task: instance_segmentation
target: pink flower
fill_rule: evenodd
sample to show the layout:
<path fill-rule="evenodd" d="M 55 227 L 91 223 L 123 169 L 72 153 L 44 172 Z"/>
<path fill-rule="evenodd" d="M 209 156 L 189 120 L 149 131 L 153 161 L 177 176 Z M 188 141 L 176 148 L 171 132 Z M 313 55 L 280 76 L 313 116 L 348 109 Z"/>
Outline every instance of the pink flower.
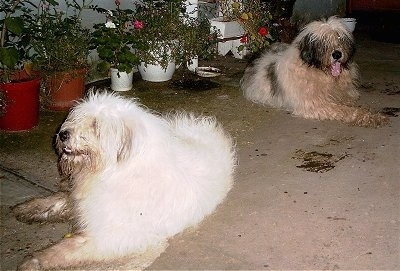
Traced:
<path fill-rule="evenodd" d="M 136 20 L 133 22 L 133 27 L 136 29 L 142 29 L 144 25 L 142 21 Z"/>

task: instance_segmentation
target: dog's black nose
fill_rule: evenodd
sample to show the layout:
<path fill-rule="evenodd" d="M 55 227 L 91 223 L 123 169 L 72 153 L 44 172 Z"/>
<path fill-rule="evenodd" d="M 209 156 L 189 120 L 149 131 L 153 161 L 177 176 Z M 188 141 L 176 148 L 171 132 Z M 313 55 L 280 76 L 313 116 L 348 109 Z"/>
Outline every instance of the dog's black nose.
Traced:
<path fill-rule="evenodd" d="M 332 55 L 333 59 L 338 60 L 342 57 L 342 53 L 340 51 L 336 50 L 332 53 Z"/>
<path fill-rule="evenodd" d="M 63 142 L 69 139 L 70 135 L 69 131 L 67 130 L 62 130 L 64 131 L 60 131 L 58 134 L 59 137 L 62 142 Z"/>

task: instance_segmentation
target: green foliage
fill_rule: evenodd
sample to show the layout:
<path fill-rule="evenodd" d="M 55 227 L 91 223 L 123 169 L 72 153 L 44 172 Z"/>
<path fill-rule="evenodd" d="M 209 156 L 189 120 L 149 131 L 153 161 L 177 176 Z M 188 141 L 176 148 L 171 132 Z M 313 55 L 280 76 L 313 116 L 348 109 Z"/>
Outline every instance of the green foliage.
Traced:
<path fill-rule="evenodd" d="M 216 35 L 210 34 L 210 25 L 207 19 L 192 18 L 186 12 L 185 1 L 180 0 L 168 1 L 161 1 L 143 0 L 135 2 L 135 21 L 140 22 L 143 26 L 140 28 L 135 28 L 133 34 L 136 40 L 137 53 L 141 61 L 150 64 L 160 63 L 163 68 L 167 67 L 169 61 L 174 61 L 178 64 L 184 63 L 196 56 L 205 57 L 210 55 L 213 51 L 210 49 L 212 44 L 216 45 Z"/>
<path fill-rule="evenodd" d="M 133 46 L 135 43 L 134 37 L 132 35 L 132 29 L 133 11 L 129 9 L 120 9 L 118 5 L 115 10 L 109 11 L 101 8 L 95 7 L 95 10 L 101 13 L 105 13 L 107 16 L 107 23 L 98 24 L 94 25 L 94 30 L 90 42 L 90 49 L 97 49 L 98 57 L 104 62 L 97 64 L 100 70 L 111 67 L 117 68 L 121 72 L 129 72 L 140 62 L 133 50 Z"/>
<path fill-rule="evenodd" d="M 169 62 L 173 61 L 177 64 L 184 63 L 192 58 L 196 56 L 209 56 L 214 52 L 210 48 L 216 44 L 216 35 L 210 34 L 210 25 L 207 19 L 199 19 L 191 18 L 186 12 L 185 0 L 174 0 L 170 1 L 160 0 L 157 1 L 149 0 L 134 1 L 133 9 L 121 9 L 117 3 L 117 9 L 110 11 L 96 7 L 95 9 L 99 12 L 105 13 L 107 18 L 107 23 L 99 24 L 95 25 L 92 35 L 91 44 L 91 49 L 97 49 L 100 59 L 109 65 L 102 64 L 98 67 L 104 68 L 108 66 L 118 68 L 119 71 L 129 71 L 135 66 L 141 62 L 149 64 L 160 64 L 163 68 L 167 67 Z"/>
<path fill-rule="evenodd" d="M 258 0 L 249 0 L 245 2 L 244 1 L 243 5 L 238 4 L 232 9 L 234 17 L 241 25 L 246 32 L 245 36 L 241 39 L 242 45 L 237 49 L 240 51 L 246 49 L 253 53 L 257 53 L 263 50 L 273 42 L 276 40 L 271 34 L 271 30 L 273 26 L 272 20 L 272 16 L 267 2 L 265 2 Z"/>
<path fill-rule="evenodd" d="M 257 0 L 247 0 L 243 1 L 233 0 L 217 0 L 217 1 L 221 7 L 224 18 L 231 20 L 235 20 L 239 22 L 245 31 L 245 35 L 241 38 L 242 45 L 238 47 L 238 51 L 247 50 L 256 54 L 262 51 L 272 43 L 277 41 L 282 40 L 283 32 L 288 31 L 287 24 L 292 13 L 295 0 L 271 0 L 267 1 Z"/>
<path fill-rule="evenodd" d="M 60 10 L 58 2 L 54 0 L 42 0 L 38 1 L 22 0 L 0 0 L 0 25 L 1 29 L 0 42 L 0 66 L 4 72 L 1 73 L 2 81 L 10 81 L 13 70 L 22 68 L 25 63 L 33 62 L 37 68 L 46 74 L 54 72 L 86 67 L 89 48 L 89 30 L 84 28 L 81 23 L 80 16 L 81 11 L 89 5 L 83 0 L 80 5 L 77 0 L 65 0 L 68 10 L 73 12 L 71 16 Z"/>
<path fill-rule="evenodd" d="M 21 35 L 24 29 L 24 21 L 19 17 L 9 17 L 4 19 L 5 26 L 7 27 L 8 31 L 9 31 L 18 36 Z"/>
<path fill-rule="evenodd" d="M 37 21 L 38 23 L 35 27 L 32 41 L 32 45 L 37 55 L 37 64 L 41 72 L 46 76 L 51 74 L 57 72 L 87 68 L 88 62 L 90 32 L 88 28 L 83 27 L 80 16 L 82 10 L 87 7 L 85 0 L 80 5 L 74 0 L 72 2 L 66 1 L 68 12 L 72 11 L 72 15 L 60 10 L 56 1 L 47 1 L 47 5 L 41 5 L 39 9 Z"/>
<path fill-rule="evenodd" d="M 212 29 L 210 21 L 206 18 L 187 18 L 185 25 L 182 32 L 182 40 L 183 50 L 185 53 L 185 60 L 187 61 L 197 56 L 200 59 L 209 59 L 215 56 L 217 53 L 218 31 L 214 26 Z"/>
<path fill-rule="evenodd" d="M 9 82 L 15 69 L 21 69 L 24 63 L 32 60 L 33 56 L 30 42 L 31 38 L 31 34 L 30 30 L 34 22 L 34 13 L 32 12 L 36 5 L 29 1 L 21 0 L 0 0 L 0 68 L 3 70 L 0 74 L 0 82 Z"/>

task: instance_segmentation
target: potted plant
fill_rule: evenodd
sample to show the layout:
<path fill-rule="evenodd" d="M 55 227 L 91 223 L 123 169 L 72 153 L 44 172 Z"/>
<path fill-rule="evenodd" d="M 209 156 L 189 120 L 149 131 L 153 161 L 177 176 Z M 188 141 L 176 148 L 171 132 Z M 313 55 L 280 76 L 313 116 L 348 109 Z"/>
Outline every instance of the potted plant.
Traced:
<path fill-rule="evenodd" d="M 133 34 L 136 40 L 135 45 L 136 53 L 140 59 L 139 72 L 144 80 L 153 81 L 166 81 L 171 79 L 177 65 L 180 65 L 184 60 L 184 54 L 182 46 L 182 31 L 185 26 L 184 22 L 185 12 L 185 8 L 184 1 L 178 0 L 167 1 L 139 0 L 134 3 L 134 8 L 135 12 L 134 17 L 134 23 L 135 25 Z M 158 76 L 153 79 L 153 73 Z"/>
<path fill-rule="evenodd" d="M 220 29 L 222 34 L 220 38 L 222 40 L 218 44 L 219 53 L 223 55 L 230 51 L 238 58 L 243 58 L 247 53 L 257 54 L 272 43 L 279 40 L 285 42 L 289 42 L 290 36 L 293 36 L 297 26 L 290 21 L 295 0 L 272 0 L 268 1 L 256 0 L 217 0 L 221 16 L 215 19 L 211 19 L 211 23 Z"/>
<path fill-rule="evenodd" d="M 91 42 L 91 49 L 96 49 L 101 62 L 97 65 L 102 70 L 112 68 L 122 77 L 123 72 L 130 71 L 139 64 L 139 71 L 144 80 L 159 82 L 171 79 L 176 66 L 186 62 L 198 56 L 212 55 L 211 45 L 215 42 L 215 36 L 210 31 L 209 21 L 191 17 L 186 10 L 186 1 L 179 0 L 165 1 L 142 0 L 134 3 L 132 9 L 121 9 L 119 1 L 115 1 L 116 10 L 107 10 L 103 8 L 95 7 L 96 11 L 106 14 L 106 22 L 94 25 Z M 154 70 L 161 77 L 152 78 Z M 113 78 L 111 73 L 111 84 L 113 89 Z"/>
<path fill-rule="evenodd" d="M 192 62 L 202 53 L 207 51 L 211 42 L 210 24 L 207 20 L 192 16 L 188 10 L 188 1 L 177 0 L 169 1 L 140 0 L 135 2 L 134 26 L 134 32 L 136 53 L 142 63 L 138 67 L 141 75 L 144 80 L 153 81 L 165 81 L 171 79 L 176 67 L 188 62 Z M 153 74 L 158 76 L 153 78 Z"/>
<path fill-rule="evenodd" d="M 83 9 L 88 7 L 88 4 L 83 0 L 81 6 L 74 0 L 70 2 L 64 1 L 67 7 L 66 11 L 61 10 L 56 1 L 40 1 L 38 8 L 37 22 L 36 29 L 32 44 L 37 55 L 37 65 L 45 81 L 44 101 L 47 107 L 52 110 L 62 111 L 67 110 L 74 105 L 74 101 L 83 97 L 85 89 L 85 78 L 88 68 L 88 63 L 90 31 L 82 25 L 80 15 Z"/>
<path fill-rule="evenodd" d="M 28 130 L 36 126 L 39 120 L 39 99 L 40 79 L 35 72 L 32 72 L 30 62 L 33 58 L 30 41 L 30 28 L 33 21 L 31 12 L 33 5 L 30 1 L 18 0 L 0 0 L 0 7 L 0 89 L 0 129 L 8 131 L 17 131 Z"/>
<path fill-rule="evenodd" d="M 211 25 L 216 28 L 219 32 L 218 53 L 221 55 L 225 55 L 231 51 L 238 58 L 236 44 L 239 39 L 246 33 L 238 21 L 234 11 L 240 9 L 243 1 L 241 0 L 217 0 L 218 16 L 210 19 Z"/>
<path fill-rule="evenodd" d="M 183 59 L 187 64 L 189 70 L 195 72 L 198 65 L 198 59 L 209 59 L 214 57 L 217 53 L 217 47 L 219 32 L 215 27 L 212 27 L 210 22 L 207 18 L 203 17 L 193 17 L 189 16 L 188 18 L 185 18 L 185 24 L 181 30 L 181 38 L 183 53 Z"/>
<path fill-rule="evenodd" d="M 260 52 L 272 43 L 275 40 L 271 34 L 272 24 L 272 16 L 270 12 L 270 8 L 269 3 L 258 0 L 249 0 L 242 4 L 235 5 L 233 9 L 233 14 L 237 21 L 241 25 L 245 32 L 236 45 L 237 51 L 239 52 L 251 53 L 255 54 Z"/>
<path fill-rule="evenodd" d="M 132 34 L 133 24 L 133 11 L 130 9 L 120 9 L 120 1 L 116 1 L 116 10 L 108 10 L 98 7 L 93 8 L 98 12 L 106 15 L 106 22 L 94 25 L 92 35 L 90 42 L 91 49 L 96 49 L 99 57 L 101 61 L 97 65 L 99 71 L 110 70 L 111 78 L 111 89 L 118 91 L 124 91 L 132 89 L 132 82 L 133 68 L 139 64 L 139 60 L 133 50 L 135 39 Z"/>

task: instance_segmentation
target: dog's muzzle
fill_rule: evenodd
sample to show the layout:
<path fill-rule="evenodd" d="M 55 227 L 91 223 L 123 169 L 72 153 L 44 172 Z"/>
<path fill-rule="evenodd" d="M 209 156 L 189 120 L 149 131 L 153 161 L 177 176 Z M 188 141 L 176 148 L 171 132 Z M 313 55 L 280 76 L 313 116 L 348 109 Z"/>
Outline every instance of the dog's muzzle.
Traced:
<path fill-rule="evenodd" d="M 335 50 L 334 52 L 333 50 L 332 57 L 333 59 L 337 61 L 342 57 L 342 52 L 337 50 Z"/>
<path fill-rule="evenodd" d="M 67 142 L 70 138 L 70 132 L 67 130 L 63 130 L 58 133 L 58 137 L 62 144 L 62 151 L 66 154 L 70 154 L 72 153 L 72 149 L 68 146 Z"/>
<path fill-rule="evenodd" d="M 60 138 L 61 142 L 65 142 L 66 141 L 70 138 L 70 134 L 68 130 L 62 130 L 64 131 L 60 131 L 58 134 L 59 138 Z"/>
<path fill-rule="evenodd" d="M 332 59 L 331 66 L 331 72 L 332 76 L 336 77 L 340 75 L 341 71 L 341 64 L 340 59 L 341 59 L 343 55 L 341 51 L 337 50 L 334 50 L 331 55 Z"/>

